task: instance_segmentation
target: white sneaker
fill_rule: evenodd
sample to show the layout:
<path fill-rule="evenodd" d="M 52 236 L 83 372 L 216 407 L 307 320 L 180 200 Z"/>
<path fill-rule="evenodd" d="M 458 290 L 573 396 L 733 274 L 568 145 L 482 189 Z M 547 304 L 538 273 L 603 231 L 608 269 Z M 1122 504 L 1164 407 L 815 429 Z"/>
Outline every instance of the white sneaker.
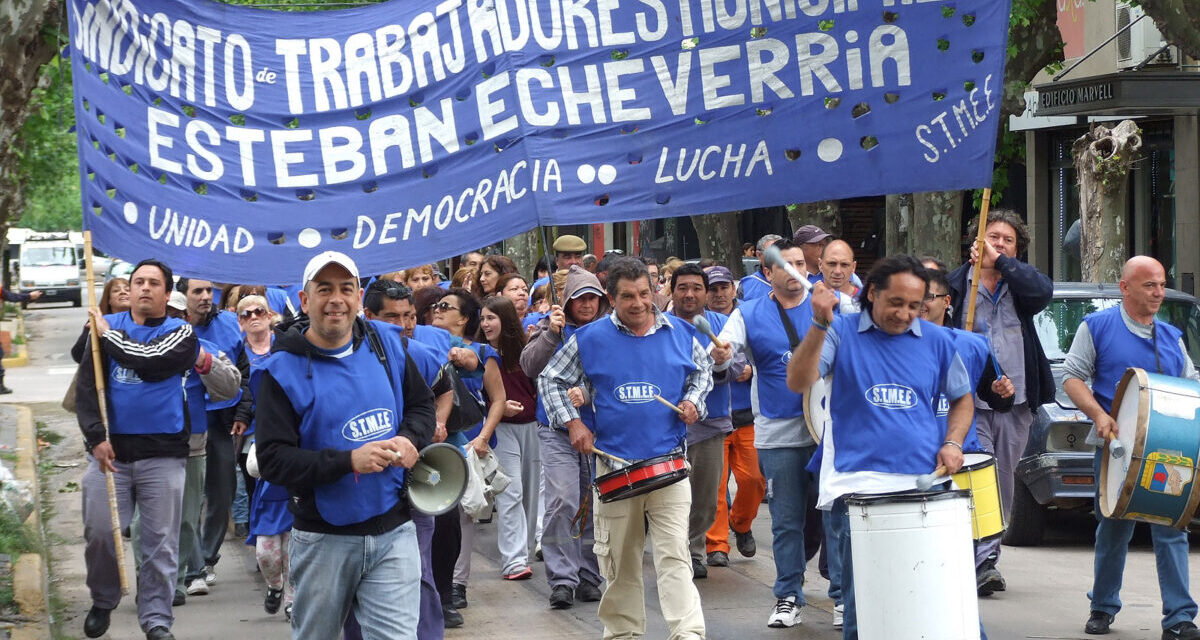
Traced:
<path fill-rule="evenodd" d="M 187 585 L 186 594 L 190 596 L 197 595 L 207 595 L 210 589 L 203 578 L 195 578 Z"/>
<path fill-rule="evenodd" d="M 216 575 L 214 569 L 211 565 L 206 565 L 204 568 L 204 580 L 207 585 L 213 585 L 216 581 Z"/>
<path fill-rule="evenodd" d="M 800 607 L 795 604 L 796 596 L 790 596 L 783 599 L 778 599 L 773 611 L 768 620 L 768 627 L 777 628 L 786 628 L 791 627 L 801 622 L 799 611 Z"/>
<path fill-rule="evenodd" d="M 844 605 L 838 604 L 833 609 L 833 628 L 840 629 L 843 627 L 844 617 Z"/>

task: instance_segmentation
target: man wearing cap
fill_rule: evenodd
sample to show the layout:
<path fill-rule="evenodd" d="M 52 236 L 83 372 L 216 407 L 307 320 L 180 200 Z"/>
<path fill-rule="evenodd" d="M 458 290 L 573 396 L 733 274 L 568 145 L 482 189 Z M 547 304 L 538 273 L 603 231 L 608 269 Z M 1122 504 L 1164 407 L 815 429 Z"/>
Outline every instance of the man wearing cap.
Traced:
<path fill-rule="evenodd" d="M 304 270 L 301 303 L 307 318 L 288 325 L 277 336 L 257 394 L 257 456 L 262 479 L 288 487 L 294 523 L 289 550 L 289 564 L 296 595 L 292 624 L 294 638 L 336 639 L 351 608 L 360 624 L 378 637 L 411 638 L 417 635 L 421 565 L 415 529 L 403 485 L 406 471 L 416 463 L 421 448 L 432 442 L 435 414 L 433 394 L 403 347 L 400 327 L 358 318 L 362 297 L 356 264 L 343 253 L 327 251 L 311 259 Z"/>
<path fill-rule="evenodd" d="M 768 234 L 761 237 L 756 244 L 755 254 L 759 262 L 759 268 L 756 272 L 743 277 L 740 282 L 738 297 L 743 300 L 749 300 L 768 295 L 771 291 L 772 286 L 769 277 L 769 269 L 765 263 L 764 252 L 771 246 L 783 238 L 776 234 Z"/>
<path fill-rule="evenodd" d="M 130 275 L 131 307 L 126 312 L 104 316 L 95 307 L 89 311 L 99 333 L 109 419 L 107 429 L 101 417 L 91 347 L 84 348 L 77 375 L 77 417 L 89 454 L 89 465 L 82 481 L 85 563 L 93 605 L 84 622 L 84 634 L 93 639 L 106 633 L 112 612 L 122 597 L 104 472 L 112 472 L 121 526 L 128 525 L 136 507 L 141 517 L 140 548 L 135 551 L 143 559 L 136 578 L 138 622 L 149 640 L 171 640 L 172 604 L 178 567 L 179 534 L 190 433 L 187 427 L 184 378 L 193 367 L 202 375 L 210 372 L 214 356 L 201 350 L 193 328 L 185 322 L 165 316 L 172 275 L 170 268 L 156 260 L 142 260 Z"/>
<path fill-rule="evenodd" d="M 718 494 L 713 523 L 706 535 L 707 565 L 716 567 L 727 566 L 730 549 L 728 532 L 733 531 L 738 551 L 743 557 L 753 557 L 756 553 L 756 543 L 751 528 L 766 492 L 766 483 L 760 470 L 757 453 L 754 446 L 754 414 L 751 401 L 751 386 L 752 368 L 743 354 L 737 354 L 730 366 L 731 425 L 734 431 L 724 438 L 719 486 L 725 487 L 732 472 L 737 484 L 737 492 L 731 505 L 724 490 Z M 728 316 L 740 305 L 735 295 L 735 279 L 726 267 L 718 265 L 705 270 L 709 278 L 708 297 L 708 310 Z"/>
<path fill-rule="evenodd" d="M 802 248 L 808 269 L 807 273 L 810 283 L 821 281 L 821 256 L 825 247 L 829 242 L 832 236 L 816 225 L 803 225 L 793 234 L 793 242 Z"/>
<path fill-rule="evenodd" d="M 558 237 L 552 245 L 555 255 L 555 260 L 550 271 L 559 270 L 569 270 L 573 264 L 582 266 L 587 248 L 586 242 L 578 236 L 567 234 Z M 531 292 L 549 282 L 549 272 L 533 282 L 530 288 Z M 539 268 L 542 262 L 539 261 Z"/>
<path fill-rule="evenodd" d="M 551 589 L 550 606 L 555 609 L 571 608 L 576 600 L 588 602 L 600 600 L 601 575 L 593 549 L 593 525 L 591 517 L 583 517 L 578 537 L 572 530 L 572 521 L 584 499 L 591 491 L 592 468 L 589 458 L 572 449 L 565 424 L 551 422 L 543 404 L 539 402 L 537 408 L 540 450 L 545 480 L 542 547 L 547 579 Z M 535 380 L 551 358 L 577 330 L 607 313 L 608 306 L 597 278 L 578 265 L 565 273 L 565 284 L 548 316 L 538 321 L 521 355 L 520 362 L 523 372 Z M 580 408 L 581 419 L 587 424 L 594 425 L 594 413 L 588 405 Z M 556 282 L 563 270 L 554 275 Z"/>

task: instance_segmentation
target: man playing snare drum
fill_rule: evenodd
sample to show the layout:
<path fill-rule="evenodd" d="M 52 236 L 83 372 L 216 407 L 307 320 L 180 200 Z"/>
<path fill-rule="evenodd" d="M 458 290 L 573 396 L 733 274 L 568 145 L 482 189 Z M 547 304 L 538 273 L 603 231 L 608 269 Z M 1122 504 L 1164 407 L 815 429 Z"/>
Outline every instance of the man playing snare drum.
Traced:
<path fill-rule="evenodd" d="M 653 305 L 653 291 L 645 265 L 633 258 L 618 258 L 607 273 L 607 292 L 615 312 L 578 329 L 550 360 L 538 379 L 538 389 L 552 424 L 566 424 L 573 448 L 585 454 L 597 449 L 632 462 L 683 451 L 687 426 L 706 416 L 705 398 L 712 387 L 712 359 L 696 339 L 691 324 L 662 314 Z M 673 640 L 705 638 L 705 626 L 699 595 L 693 583 L 688 541 L 688 522 L 691 504 L 690 483 L 677 482 L 650 492 L 606 503 L 595 500 L 595 552 L 608 586 L 597 610 L 607 639 L 645 636 L 642 566 L 646 532 L 644 523 L 649 523 L 661 608 Z M 596 412 L 594 433 L 582 422 L 568 395 L 571 387 L 585 387 Z M 614 465 L 605 458 L 597 458 L 597 476 L 611 471 Z M 654 397 L 662 397 L 682 410 L 678 416 Z"/>
<path fill-rule="evenodd" d="M 1129 366 L 1167 375 L 1199 379 L 1182 340 L 1181 332 L 1173 326 L 1154 318 L 1165 297 L 1166 278 L 1163 266 L 1154 258 L 1136 255 L 1125 263 L 1119 284 L 1123 300 L 1119 306 L 1090 314 L 1079 327 L 1064 363 L 1064 389 L 1076 405 L 1094 422 L 1097 435 L 1103 438 L 1117 433 L 1118 426 L 1110 413 L 1117 385 Z M 1188 533 L 1167 526 L 1150 524 L 1163 603 L 1162 639 L 1200 638 L 1200 633 L 1193 621 L 1197 613 L 1197 604 L 1189 594 Z M 1119 595 L 1127 550 L 1135 526 L 1135 521 L 1103 517 L 1098 501 L 1096 511 L 1099 522 L 1096 533 L 1093 589 L 1089 594 L 1092 610 L 1084 630 L 1090 634 L 1106 634 L 1121 606 Z M 1108 447 L 1098 447 L 1094 467 L 1099 487 L 1101 456 L 1108 454 Z M 1086 380 L 1093 380 L 1090 391 Z"/>

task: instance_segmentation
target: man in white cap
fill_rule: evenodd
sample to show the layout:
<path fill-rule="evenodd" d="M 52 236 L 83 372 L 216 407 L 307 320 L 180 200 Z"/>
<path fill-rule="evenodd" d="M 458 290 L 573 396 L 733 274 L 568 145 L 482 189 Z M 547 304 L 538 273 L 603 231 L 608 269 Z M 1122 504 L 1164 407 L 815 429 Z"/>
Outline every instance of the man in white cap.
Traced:
<path fill-rule="evenodd" d="M 311 259 L 304 271 L 300 300 L 307 318 L 288 325 L 277 337 L 256 396 L 257 456 L 262 479 L 288 487 L 294 523 L 289 550 L 290 573 L 296 591 L 292 623 L 294 639 L 336 639 L 351 608 L 361 626 L 384 638 L 416 638 L 419 613 L 421 565 L 415 529 L 404 489 L 405 472 L 417 462 L 419 450 L 431 442 L 434 431 L 434 398 L 416 365 L 403 348 L 401 327 L 358 317 L 362 296 L 356 264 L 343 253 L 327 251 Z"/>

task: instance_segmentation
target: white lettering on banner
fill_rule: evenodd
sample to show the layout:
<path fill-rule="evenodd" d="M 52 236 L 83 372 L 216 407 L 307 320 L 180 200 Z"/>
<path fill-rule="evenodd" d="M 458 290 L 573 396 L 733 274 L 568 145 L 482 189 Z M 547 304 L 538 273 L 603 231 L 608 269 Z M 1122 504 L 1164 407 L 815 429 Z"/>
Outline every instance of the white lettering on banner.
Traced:
<path fill-rule="evenodd" d="M 917 141 L 929 150 L 923 156 L 928 163 L 936 163 L 959 146 L 979 127 L 984 123 L 998 104 L 992 101 L 994 90 L 991 85 L 994 76 L 989 74 L 985 79 L 982 86 L 973 86 L 967 95 L 925 123 L 918 125 L 915 130 Z M 939 147 L 942 141 L 948 146 Z"/>
<path fill-rule="evenodd" d="M 230 237 L 230 229 L 224 224 L 218 225 L 215 231 L 207 221 L 167 208 L 160 214 L 157 206 L 151 206 L 147 220 L 149 237 L 166 245 L 207 249 L 213 253 L 228 254 L 244 254 L 253 249 L 254 243 L 253 237 L 248 230 L 240 226 L 233 229 L 233 238 Z"/>
<path fill-rule="evenodd" d="M 655 183 L 686 182 L 694 176 L 703 182 L 718 177 L 741 178 L 750 177 L 760 164 L 767 175 L 774 175 L 766 141 L 760 139 L 756 144 L 750 159 L 742 172 L 742 162 L 748 147 L 744 142 L 739 145 L 728 144 L 723 147 L 715 145 L 697 149 L 682 148 L 677 151 L 663 146 L 660 151 L 658 166 L 655 177 Z M 673 172 L 669 167 L 672 154 L 677 156 Z"/>

